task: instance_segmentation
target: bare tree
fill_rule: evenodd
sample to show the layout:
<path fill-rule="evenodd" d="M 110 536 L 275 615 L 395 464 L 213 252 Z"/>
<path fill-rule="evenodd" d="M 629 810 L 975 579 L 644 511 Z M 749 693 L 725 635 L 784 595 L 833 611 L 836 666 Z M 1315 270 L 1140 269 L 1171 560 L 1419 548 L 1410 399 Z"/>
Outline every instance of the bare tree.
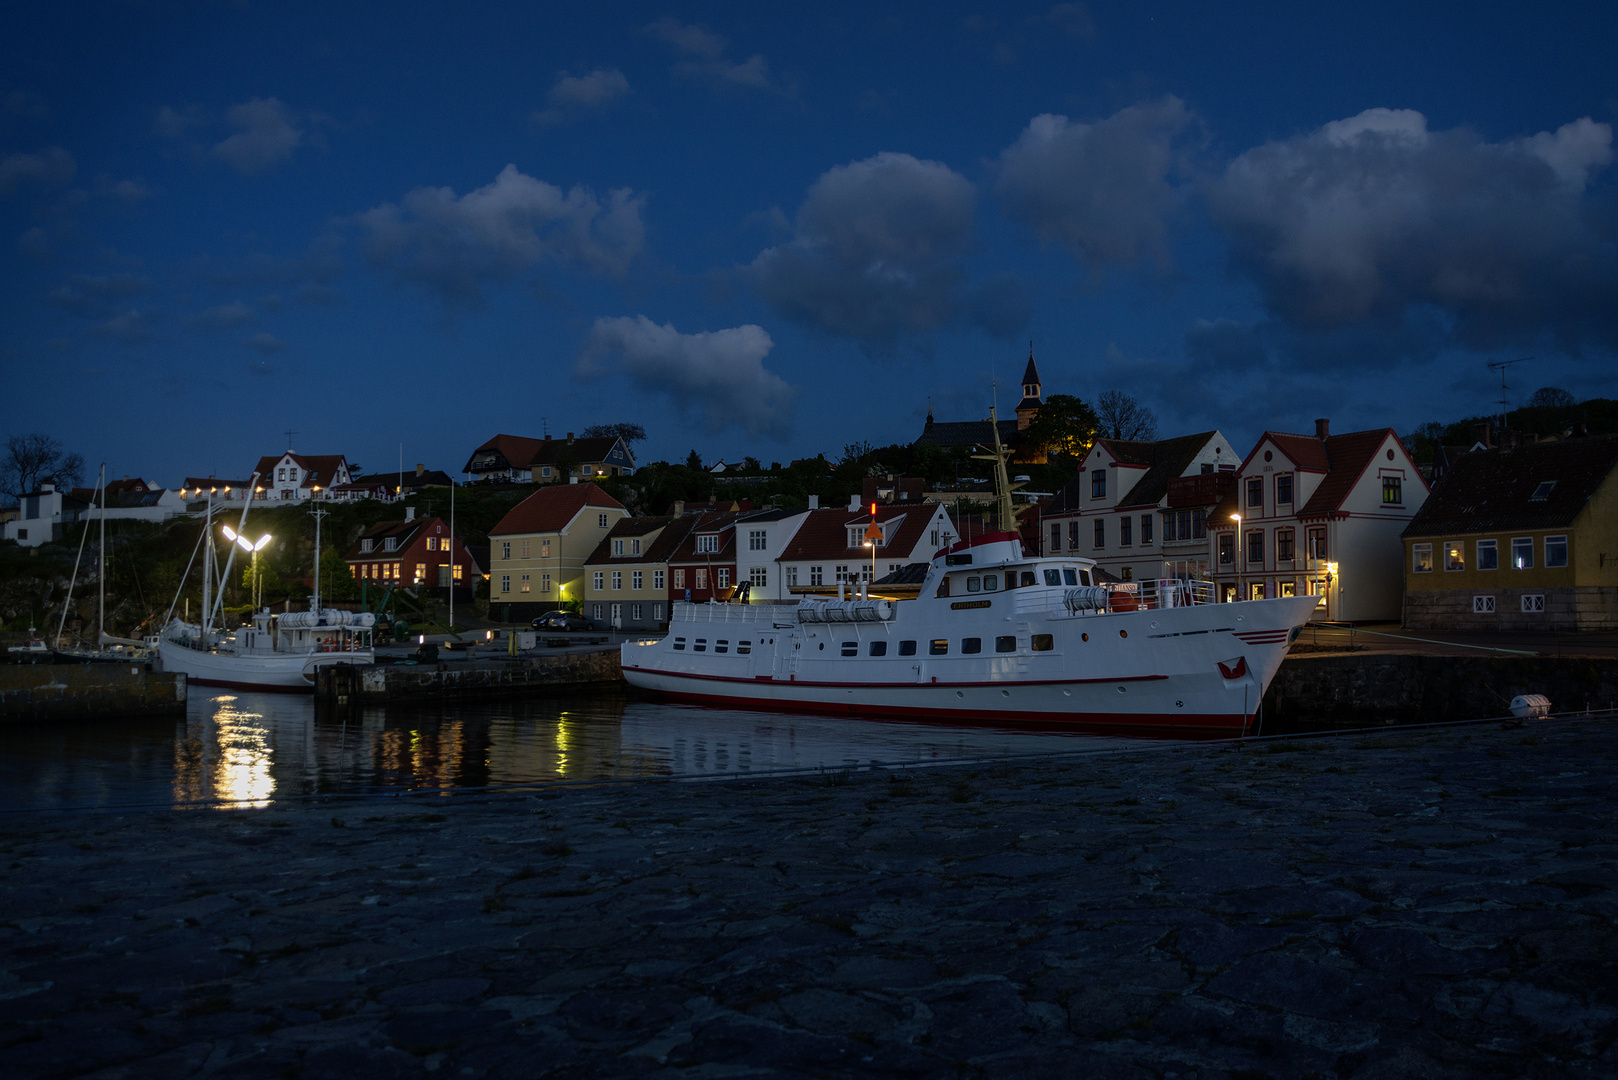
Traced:
<path fill-rule="evenodd" d="M 593 425 L 585 428 L 582 433 L 583 437 L 617 437 L 623 440 L 626 446 L 631 446 L 634 442 L 644 440 L 647 436 L 646 430 L 642 425 L 626 422 Z"/>
<path fill-rule="evenodd" d="M 42 483 L 53 483 L 60 491 L 82 482 L 86 464 L 81 454 L 67 453 L 59 441 L 41 432 L 10 436 L 7 440 L 4 454 L 0 461 L 0 493 L 15 499 L 36 491 Z"/>
<path fill-rule="evenodd" d="M 1541 408 L 1564 409 L 1573 407 L 1577 402 L 1573 395 L 1564 389 L 1556 387 L 1541 387 L 1527 401 L 1527 407 L 1534 408 Z"/>
<path fill-rule="evenodd" d="M 1154 440 L 1157 436 L 1157 419 L 1154 412 L 1131 396 L 1119 391 L 1113 390 L 1101 394 L 1097 402 L 1096 412 L 1099 423 L 1099 433 L 1102 437 L 1124 440 Z"/>

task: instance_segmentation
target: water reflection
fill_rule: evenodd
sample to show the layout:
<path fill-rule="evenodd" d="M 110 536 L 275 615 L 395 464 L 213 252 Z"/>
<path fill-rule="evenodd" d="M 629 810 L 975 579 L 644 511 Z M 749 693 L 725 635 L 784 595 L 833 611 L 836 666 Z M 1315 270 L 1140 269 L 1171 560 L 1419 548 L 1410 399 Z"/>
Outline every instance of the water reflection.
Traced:
<path fill-rule="evenodd" d="M 261 807 L 279 798 L 324 794 L 454 790 L 499 785 L 824 768 L 932 763 L 957 758 L 1105 746 L 1124 740 L 1075 732 L 1027 732 L 673 705 L 613 693 L 565 694 L 527 700 L 390 712 L 378 708 L 318 715 L 312 699 L 298 696 L 192 690 L 188 714 L 182 722 L 99 722 L 68 727 L 19 726 L 0 731 L 0 809 L 61 806 L 184 805 L 234 808 Z"/>

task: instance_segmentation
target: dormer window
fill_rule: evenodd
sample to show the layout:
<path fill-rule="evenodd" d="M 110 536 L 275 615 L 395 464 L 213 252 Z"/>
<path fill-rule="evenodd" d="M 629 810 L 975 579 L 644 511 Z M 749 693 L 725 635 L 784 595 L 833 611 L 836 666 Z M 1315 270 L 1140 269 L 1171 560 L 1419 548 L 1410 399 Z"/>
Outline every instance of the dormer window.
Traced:
<path fill-rule="evenodd" d="M 641 542 L 639 538 L 633 538 L 630 544 L 631 550 L 631 554 L 637 556 L 641 554 Z"/>
<path fill-rule="evenodd" d="M 383 544 L 383 550 L 389 552 L 397 550 L 397 537 L 385 537 Z"/>
<path fill-rule="evenodd" d="M 361 553 L 369 553 L 373 551 L 374 545 L 373 539 L 369 538 L 361 539 L 360 546 Z"/>
<path fill-rule="evenodd" d="M 623 557 L 625 554 L 625 543 L 623 539 L 614 539 L 612 542 L 612 555 L 615 557 Z"/>
<path fill-rule="evenodd" d="M 1549 496 L 1556 485 L 1557 481 L 1553 480 L 1549 480 L 1540 482 L 1533 493 L 1530 497 L 1530 501 L 1545 501 Z"/>
<path fill-rule="evenodd" d="M 1092 499 L 1104 499 L 1106 495 L 1106 469 L 1096 469 L 1091 471 Z"/>
<path fill-rule="evenodd" d="M 698 535 L 697 540 L 696 551 L 699 553 L 716 553 L 719 549 L 717 534 L 709 534 L 705 535 Z"/>

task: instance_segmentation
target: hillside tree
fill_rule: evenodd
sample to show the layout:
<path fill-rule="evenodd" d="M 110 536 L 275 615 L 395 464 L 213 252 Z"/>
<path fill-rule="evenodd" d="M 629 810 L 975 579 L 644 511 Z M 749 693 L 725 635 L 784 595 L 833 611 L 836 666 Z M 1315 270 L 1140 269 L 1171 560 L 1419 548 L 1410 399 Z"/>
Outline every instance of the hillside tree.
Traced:
<path fill-rule="evenodd" d="M 82 482 L 85 470 L 85 461 L 81 454 L 67 452 L 59 441 L 42 432 L 10 436 L 0 457 L 0 493 L 17 500 L 37 490 L 44 483 L 53 483 L 58 490 L 67 490 Z"/>

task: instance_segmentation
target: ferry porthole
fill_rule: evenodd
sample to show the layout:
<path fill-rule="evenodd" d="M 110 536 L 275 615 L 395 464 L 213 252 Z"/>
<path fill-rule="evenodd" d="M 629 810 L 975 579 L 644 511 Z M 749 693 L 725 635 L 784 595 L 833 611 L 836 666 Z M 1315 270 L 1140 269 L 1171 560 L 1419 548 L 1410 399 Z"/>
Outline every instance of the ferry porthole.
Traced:
<path fill-rule="evenodd" d="M 1001 692 L 1003 698 L 1009 698 L 1010 694 L 1009 695 L 1009 690 L 1004 690 L 1004 688 Z"/>
<path fill-rule="evenodd" d="M 1121 638 L 1127 638 L 1127 630 L 1120 630 L 1119 633 Z"/>
<path fill-rule="evenodd" d="M 1159 624 L 1156 620 L 1150 623 L 1151 628 L 1155 629 L 1159 628 Z"/>
<path fill-rule="evenodd" d="M 1123 686 L 1119 686 L 1117 689 L 1120 694 L 1126 693 L 1127 688 Z"/>
<path fill-rule="evenodd" d="M 956 696 L 961 699 L 964 699 L 964 691 L 956 691 Z"/>
<path fill-rule="evenodd" d="M 1084 633 L 1080 635 L 1082 641 L 1087 642 L 1088 640 L 1088 633 Z"/>
<path fill-rule="evenodd" d="M 1175 704 L 1177 708 L 1183 707 L 1183 701 L 1176 700 Z"/>
<path fill-rule="evenodd" d="M 824 650 L 824 642 L 820 643 L 818 647 L 820 650 Z"/>
<path fill-rule="evenodd" d="M 1072 691 L 1064 689 L 1062 693 L 1064 697 L 1072 697 Z"/>

